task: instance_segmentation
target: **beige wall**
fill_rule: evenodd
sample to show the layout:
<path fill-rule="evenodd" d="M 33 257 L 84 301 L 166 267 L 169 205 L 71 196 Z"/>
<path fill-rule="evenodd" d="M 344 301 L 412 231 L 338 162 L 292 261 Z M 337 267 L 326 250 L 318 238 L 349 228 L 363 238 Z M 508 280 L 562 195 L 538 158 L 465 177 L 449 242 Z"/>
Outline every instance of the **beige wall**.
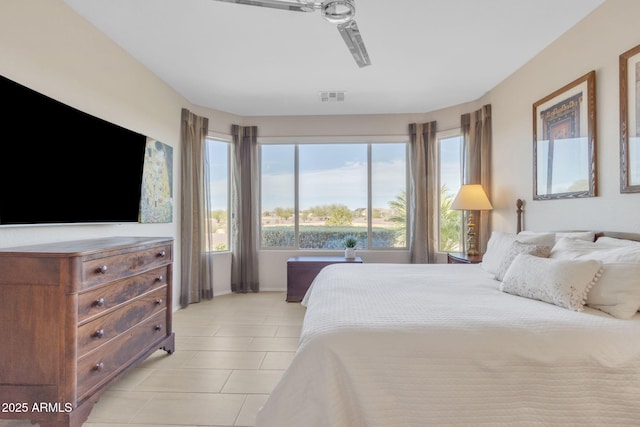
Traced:
<path fill-rule="evenodd" d="M 174 195 L 180 188 L 179 120 L 181 108 L 185 107 L 210 118 L 210 131 L 227 135 L 232 123 L 258 126 L 260 137 L 301 136 L 329 136 L 406 135 L 408 123 L 436 120 L 441 130 L 459 127 L 459 116 L 490 102 L 493 108 L 493 203 L 496 208 L 492 215 L 495 230 L 510 231 L 515 229 L 515 198 L 524 198 L 526 202 L 526 225 L 528 229 L 601 229 L 640 232 L 634 216 L 640 206 L 640 194 L 620 195 L 618 176 L 618 55 L 640 43 L 636 20 L 640 13 L 640 3 L 636 0 L 610 0 L 523 67 L 479 100 L 433 112 L 403 115 L 283 117 L 241 117 L 192 105 L 65 5 L 62 0 L 1 0 L 0 8 L 0 72 L 6 76 L 89 113 L 155 138 L 174 147 Z M 600 197 L 579 200 L 532 201 L 532 150 L 531 109 L 534 102 L 592 69 L 597 70 L 598 157 Z M 179 210 L 176 203 L 173 224 L 30 227 L 0 228 L 0 247 L 33 243 L 112 235 L 151 235 L 174 236 L 179 254 Z M 284 289 L 284 266 L 289 253 L 272 252 L 261 255 L 261 279 L 264 289 Z M 370 261 L 405 262 L 407 253 L 397 252 L 364 254 Z M 223 278 L 218 283 L 219 294 L 227 288 L 228 269 L 223 266 Z M 177 289 L 180 268 L 178 262 L 173 272 Z"/>
<path fill-rule="evenodd" d="M 493 202 L 496 209 L 492 216 L 494 229 L 513 232 L 515 220 L 515 198 L 525 199 L 525 228 L 532 230 L 579 229 L 640 232 L 640 222 L 637 218 L 640 207 L 640 194 L 619 194 L 619 131 L 618 58 L 620 54 L 640 43 L 640 33 L 637 19 L 640 14 L 640 3 L 636 0 L 609 0 L 524 66 L 492 90 L 484 99 L 493 107 Z M 532 104 L 542 98 L 590 71 L 596 70 L 597 146 L 599 197 L 575 200 L 533 201 L 532 134 Z"/>

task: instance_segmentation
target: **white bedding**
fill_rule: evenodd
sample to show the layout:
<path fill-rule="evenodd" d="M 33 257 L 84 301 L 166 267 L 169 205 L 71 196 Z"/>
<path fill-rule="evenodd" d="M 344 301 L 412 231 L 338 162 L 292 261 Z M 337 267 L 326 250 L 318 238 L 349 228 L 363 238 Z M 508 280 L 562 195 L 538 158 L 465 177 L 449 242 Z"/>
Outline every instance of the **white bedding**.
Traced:
<path fill-rule="evenodd" d="M 346 264 L 329 266 L 321 271 L 303 301 L 307 308 L 298 350 L 291 364 L 257 416 L 256 427 L 454 426 L 518 426 L 535 425 L 588 426 L 640 425 L 640 313 L 629 320 L 619 320 L 592 308 L 577 312 L 542 302 L 499 292 L 498 283 L 477 265 Z"/>

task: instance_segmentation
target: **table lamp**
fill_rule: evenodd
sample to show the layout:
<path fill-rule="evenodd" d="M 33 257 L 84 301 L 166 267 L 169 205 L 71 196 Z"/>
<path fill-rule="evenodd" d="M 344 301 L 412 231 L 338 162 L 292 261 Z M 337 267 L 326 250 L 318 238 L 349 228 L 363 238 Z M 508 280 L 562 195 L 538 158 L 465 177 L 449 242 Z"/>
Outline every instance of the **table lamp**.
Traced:
<path fill-rule="evenodd" d="M 493 210 L 492 206 L 488 198 L 481 185 L 477 184 L 469 184 L 462 186 L 451 204 L 451 209 L 458 210 L 464 210 L 469 211 L 467 226 L 467 254 L 471 256 L 477 256 L 479 253 L 477 249 L 476 226 L 474 218 L 473 211 L 488 210 Z"/>

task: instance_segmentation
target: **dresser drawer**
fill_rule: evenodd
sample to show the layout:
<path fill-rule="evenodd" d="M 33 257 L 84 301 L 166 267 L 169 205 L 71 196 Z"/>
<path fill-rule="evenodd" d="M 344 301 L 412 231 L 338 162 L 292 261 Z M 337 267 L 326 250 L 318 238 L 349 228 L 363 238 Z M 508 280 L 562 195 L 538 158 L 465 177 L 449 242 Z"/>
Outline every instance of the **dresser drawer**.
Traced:
<path fill-rule="evenodd" d="M 78 319 L 80 323 L 90 318 L 103 313 L 155 288 L 161 287 L 166 285 L 168 278 L 168 267 L 164 266 L 117 282 L 81 293 L 78 297 Z"/>
<path fill-rule="evenodd" d="M 166 310 L 162 310 L 126 332 L 118 336 L 104 346 L 99 347 L 79 359 L 77 373 L 77 393 L 78 401 L 82 401 L 86 394 L 124 369 L 138 356 L 166 337 L 166 320 L 167 315 Z"/>
<path fill-rule="evenodd" d="M 146 294 L 111 312 L 79 327 L 78 330 L 78 353 L 79 357 L 94 349 L 133 327 L 148 317 L 157 312 L 166 308 L 166 286 Z"/>
<path fill-rule="evenodd" d="M 170 263 L 172 259 L 172 245 L 163 245 L 134 252 L 87 260 L 82 264 L 82 289 L 86 289 L 100 284 L 120 279 L 140 273 L 152 268 Z"/>

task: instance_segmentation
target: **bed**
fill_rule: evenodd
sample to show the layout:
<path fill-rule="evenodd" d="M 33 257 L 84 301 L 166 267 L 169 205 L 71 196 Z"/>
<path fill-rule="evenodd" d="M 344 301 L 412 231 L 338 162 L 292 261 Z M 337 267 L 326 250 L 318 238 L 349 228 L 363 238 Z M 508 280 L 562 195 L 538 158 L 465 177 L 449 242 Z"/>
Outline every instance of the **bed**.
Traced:
<path fill-rule="evenodd" d="M 640 243 L 634 234 L 621 239 L 589 232 L 585 233 L 499 233 L 491 236 L 486 261 L 475 265 L 447 264 L 354 264 L 329 266 L 322 270 L 301 302 L 307 307 L 298 350 L 286 372 L 256 416 L 256 427 L 283 426 L 503 426 L 550 425 L 573 426 L 640 426 L 640 307 Z"/>

